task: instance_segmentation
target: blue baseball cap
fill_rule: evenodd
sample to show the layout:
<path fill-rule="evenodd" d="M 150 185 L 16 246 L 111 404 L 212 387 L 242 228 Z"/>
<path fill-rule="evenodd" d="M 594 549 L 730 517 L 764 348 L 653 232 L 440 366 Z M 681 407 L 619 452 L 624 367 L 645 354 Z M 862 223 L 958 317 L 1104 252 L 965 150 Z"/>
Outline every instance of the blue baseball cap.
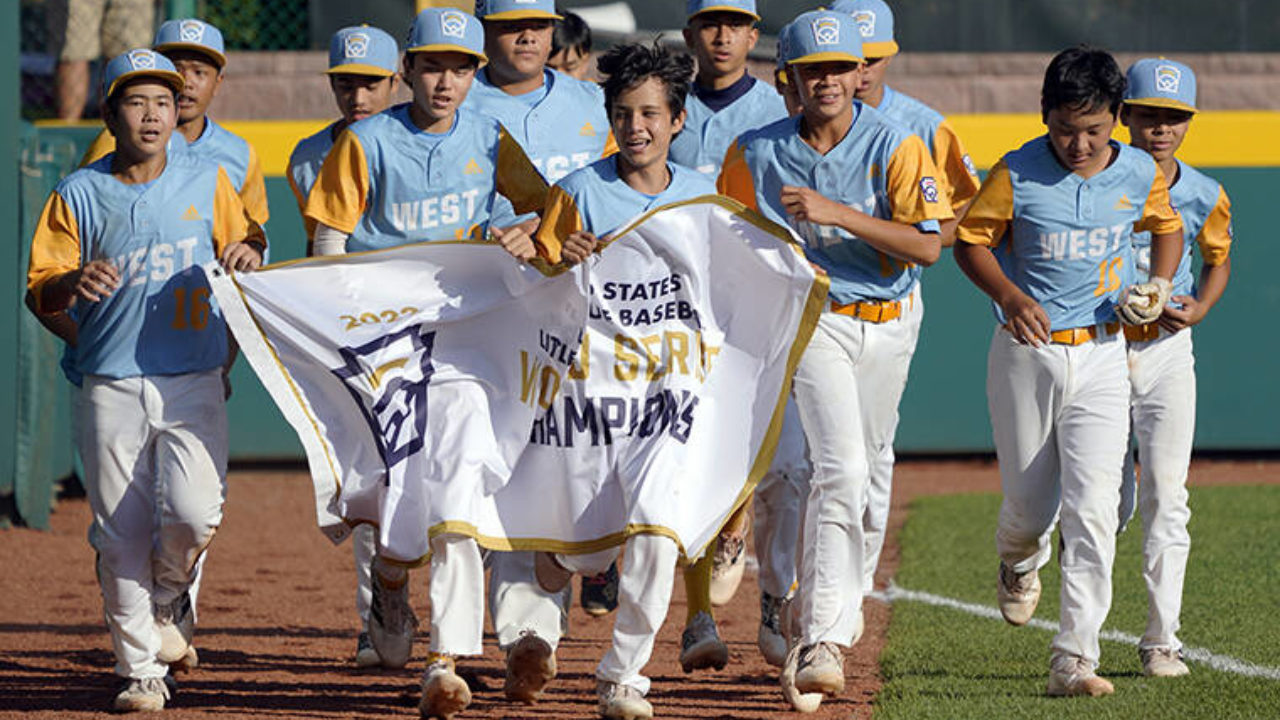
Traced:
<path fill-rule="evenodd" d="M 779 31 L 777 40 L 775 64 L 775 79 L 777 83 L 786 84 L 789 82 L 786 72 L 786 45 L 789 23 Z"/>
<path fill-rule="evenodd" d="M 835 0 L 830 7 L 831 10 L 844 13 L 852 16 L 859 29 L 864 56 L 870 58 L 879 58 L 892 56 L 899 52 L 899 47 L 894 37 L 894 18 L 891 8 L 882 0 Z"/>
<path fill-rule="evenodd" d="M 161 25 L 155 37 L 152 49 L 162 53 L 174 50 L 191 50 L 207 55 L 220 70 L 226 65 L 225 47 L 222 33 L 215 27 L 198 19 L 188 19 L 168 20 Z"/>
<path fill-rule="evenodd" d="M 481 19 L 497 21 L 531 19 L 561 20 L 562 16 L 555 12 L 555 0 L 476 0 L 475 9 L 475 15 Z"/>
<path fill-rule="evenodd" d="M 326 74 L 349 74 L 388 77 L 396 73 L 399 56 L 398 45 L 391 35 L 381 29 L 364 25 L 343 28 L 336 32 L 331 39 L 329 51 L 329 67 Z"/>
<path fill-rule="evenodd" d="M 716 12 L 728 12 L 746 14 L 758 22 L 761 18 L 757 12 L 755 0 L 687 0 L 686 5 L 688 20 L 703 13 Z"/>
<path fill-rule="evenodd" d="M 478 58 L 481 64 L 488 63 L 484 50 L 485 39 L 482 25 L 474 16 L 454 8 L 436 7 L 424 9 L 417 15 L 411 27 L 405 53 L 424 52 L 459 52 L 472 55 Z"/>
<path fill-rule="evenodd" d="M 154 78 L 169 86 L 176 92 L 181 92 L 185 84 L 184 80 L 170 60 L 164 56 L 150 49 L 141 48 L 128 51 L 117 56 L 108 62 L 103 73 L 102 94 L 104 98 L 109 97 L 122 83 L 135 78 Z"/>
<path fill-rule="evenodd" d="M 1196 104 L 1196 77 L 1191 68 L 1184 64 L 1163 58 L 1145 58 L 1134 63 L 1127 72 L 1127 85 L 1124 102 L 1128 104 L 1171 108 L 1194 113 L 1198 111 Z"/>
<path fill-rule="evenodd" d="M 860 33 L 850 15 L 826 10 L 817 10 L 801 14 L 785 27 L 779 41 L 785 63 L 789 65 L 833 61 L 864 62 Z"/>

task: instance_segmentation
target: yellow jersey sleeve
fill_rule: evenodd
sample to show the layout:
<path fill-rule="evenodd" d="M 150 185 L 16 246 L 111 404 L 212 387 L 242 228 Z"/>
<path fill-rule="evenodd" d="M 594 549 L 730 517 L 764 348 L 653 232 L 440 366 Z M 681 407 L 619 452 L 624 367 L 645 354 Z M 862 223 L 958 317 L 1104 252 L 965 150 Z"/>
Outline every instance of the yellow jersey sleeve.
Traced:
<path fill-rule="evenodd" d="M 1157 165 L 1151 188 L 1143 207 L 1142 216 L 1134 225 L 1134 231 L 1148 231 L 1154 235 L 1174 233 L 1181 233 L 1183 228 L 1180 216 L 1171 206 L 1167 182 L 1162 170 Z"/>
<path fill-rule="evenodd" d="M 923 142 L 918 136 L 910 135 L 894 151 L 889 160 L 886 175 L 886 182 L 893 221 L 905 224 L 914 224 L 929 220 L 945 220 L 954 217 L 950 204 L 946 202 L 946 187 L 938 181 L 938 171 Z"/>
<path fill-rule="evenodd" d="M 610 157 L 619 151 L 616 139 L 610 128 L 608 133 L 605 145 L 602 152 L 601 158 Z"/>
<path fill-rule="evenodd" d="M 759 210 L 752 174 L 742 149 L 735 138 L 728 148 L 716 184 L 718 193 L 736 200 L 749 208 L 758 212 Z"/>
<path fill-rule="evenodd" d="M 43 289 L 50 282 L 80 267 L 81 255 L 78 223 L 70 207 L 61 195 L 55 191 L 50 196 L 37 223 L 33 236 L 27 278 L 27 287 L 34 299 L 38 313 L 48 312 L 43 308 Z"/>
<path fill-rule="evenodd" d="M 1013 204 L 1011 180 L 1008 168 L 1002 158 L 992 169 L 959 223 L 957 229 L 956 239 L 971 244 L 995 247 L 1000 244 L 1013 217 Z"/>
<path fill-rule="evenodd" d="M 499 128 L 499 142 L 495 182 L 497 191 L 510 200 L 517 214 L 523 214 L 542 211 L 547 201 L 548 185 L 521 147 L 507 132 L 504 128 Z"/>
<path fill-rule="evenodd" d="M 945 119 L 937 127 L 934 137 L 934 160 L 949 189 L 950 203 L 953 212 L 957 212 L 976 195 L 980 184 L 978 177 L 971 171 L 972 164 L 958 135 Z"/>
<path fill-rule="evenodd" d="M 348 128 L 341 133 L 323 164 L 307 200 L 304 218 L 317 223 L 321 223 L 348 234 L 353 232 L 367 207 L 370 184 L 367 161 L 359 138 Z"/>
<path fill-rule="evenodd" d="M 212 239 L 216 256 L 220 258 L 225 247 L 236 242 L 247 241 L 258 242 L 265 251 L 266 245 L 265 235 L 256 220 L 252 218 L 223 168 L 219 165 L 217 183 L 215 191 Z"/>
<path fill-rule="evenodd" d="M 268 205 L 264 178 L 259 158 L 252 145 L 248 145 L 249 156 L 244 184 L 241 189 L 240 196 L 250 218 L 260 226 L 267 222 L 269 215 Z"/>
<path fill-rule="evenodd" d="M 1217 201 L 1207 217 L 1196 239 L 1205 265 L 1219 266 L 1226 261 L 1233 238 L 1232 233 L 1230 201 L 1224 189 L 1220 185 Z"/>
<path fill-rule="evenodd" d="M 306 237 L 309 242 L 314 235 L 316 225 L 315 221 L 305 216 L 307 198 L 302 192 L 301 188 L 298 186 L 291 173 L 286 173 L 291 190 L 293 193 L 303 220 Z"/>
<path fill-rule="evenodd" d="M 573 199 L 557 184 L 551 187 L 547 197 L 547 203 L 543 218 L 534 238 L 539 256 L 554 265 L 561 261 L 561 250 L 564 242 L 572 233 L 583 230 L 584 225 L 581 215 Z"/>
<path fill-rule="evenodd" d="M 110 153 L 115 151 L 116 147 L 115 138 L 105 127 L 94 140 L 86 151 L 80 163 L 80 167 L 84 167 L 93 163 Z"/>

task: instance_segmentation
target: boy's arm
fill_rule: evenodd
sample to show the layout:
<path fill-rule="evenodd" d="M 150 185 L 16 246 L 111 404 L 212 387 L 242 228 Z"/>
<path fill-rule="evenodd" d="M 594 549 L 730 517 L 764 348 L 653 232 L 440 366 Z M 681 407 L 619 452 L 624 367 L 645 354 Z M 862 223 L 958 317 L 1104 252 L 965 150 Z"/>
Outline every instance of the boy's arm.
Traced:
<path fill-rule="evenodd" d="M 68 345 L 75 346 L 78 340 L 78 325 L 67 312 L 63 311 L 52 313 L 40 313 L 37 307 L 34 294 L 27 290 L 24 299 L 24 304 L 43 327 Z"/>
<path fill-rule="evenodd" d="M 1116 312 L 1122 322 L 1131 325 L 1144 325 L 1155 321 L 1160 317 L 1170 298 L 1173 278 L 1182 254 L 1183 244 L 1183 226 L 1179 214 L 1170 205 L 1168 187 L 1162 171 L 1155 165 L 1152 184 L 1144 204 L 1142 217 L 1134 224 L 1134 231 L 1151 233 L 1151 255 L 1149 280 L 1128 288 L 1116 303 Z"/>
<path fill-rule="evenodd" d="M 241 189 L 240 196 L 250 218 L 260 226 L 264 226 L 269 217 L 269 212 L 265 186 L 265 182 L 259 158 L 253 146 L 248 145 L 248 160 L 244 184 Z"/>
<path fill-rule="evenodd" d="M 947 183 L 950 202 L 955 218 L 940 222 L 940 236 L 942 248 L 953 247 L 955 240 L 955 235 L 959 220 L 976 194 L 980 185 L 980 181 L 974 172 L 972 162 L 965 150 L 959 136 L 945 119 L 937 127 L 934 138 L 934 161 Z"/>
<path fill-rule="evenodd" d="M 370 184 L 369 170 L 364 150 L 358 137 L 349 128 L 341 133 L 323 164 L 306 202 L 304 218 L 316 224 L 316 236 L 320 235 L 320 225 L 324 225 L 348 235 L 353 232 L 367 207 Z"/>
<path fill-rule="evenodd" d="M 49 314 L 66 310 L 78 299 L 96 302 L 111 294 L 119 284 L 119 273 L 110 261 L 99 259 L 82 265 L 78 224 L 69 204 L 56 190 L 50 195 L 34 232 L 28 271 L 28 289 L 38 313 Z"/>
<path fill-rule="evenodd" d="M 1230 200 L 1221 188 L 1215 206 L 1207 218 L 1196 239 L 1204 262 L 1196 295 L 1174 296 L 1170 299 L 1183 307 L 1166 306 L 1159 321 L 1167 330 L 1174 332 L 1199 323 L 1219 300 L 1225 291 L 1231 272 L 1229 249 L 1232 241 L 1231 228 Z"/>
<path fill-rule="evenodd" d="M 212 239 L 216 255 L 228 271 L 250 271 L 259 268 L 266 251 L 266 238 L 260 226 L 252 217 L 236 192 L 223 168 L 219 166 L 214 202 L 214 215 Z"/>

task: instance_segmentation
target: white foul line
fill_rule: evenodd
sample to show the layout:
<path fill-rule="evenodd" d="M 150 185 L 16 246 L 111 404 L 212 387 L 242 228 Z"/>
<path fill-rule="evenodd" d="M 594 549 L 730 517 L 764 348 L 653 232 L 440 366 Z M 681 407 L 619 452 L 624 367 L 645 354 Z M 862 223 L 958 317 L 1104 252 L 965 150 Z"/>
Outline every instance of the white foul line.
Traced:
<path fill-rule="evenodd" d="M 905 589 L 891 583 L 887 591 L 875 591 L 870 597 L 888 603 L 904 600 L 957 610 L 981 617 L 1003 621 L 998 608 L 959 601 L 955 599 L 924 592 Z M 1250 677 L 1258 677 L 1273 680 L 1280 680 L 1280 668 L 1253 664 L 1229 656 L 1217 654 L 1205 649 L 1184 646 L 1183 653 L 1185 659 L 1206 665 L 1215 670 Z M 1101 639 L 1135 646 L 1139 645 L 1140 640 L 1138 636 L 1113 630 L 1105 630 L 1100 635 Z M 1057 633 L 1059 628 L 1057 623 L 1033 618 L 1028 622 L 1029 626 Z"/>

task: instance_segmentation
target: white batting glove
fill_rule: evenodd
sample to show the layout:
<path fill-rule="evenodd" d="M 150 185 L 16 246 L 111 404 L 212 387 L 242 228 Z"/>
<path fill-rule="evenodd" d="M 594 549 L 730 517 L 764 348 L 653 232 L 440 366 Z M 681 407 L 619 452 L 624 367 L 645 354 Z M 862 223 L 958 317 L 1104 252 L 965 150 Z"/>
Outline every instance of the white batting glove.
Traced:
<path fill-rule="evenodd" d="M 1116 312 L 1122 322 L 1128 325 L 1146 325 L 1159 318 L 1171 295 L 1172 285 L 1170 280 L 1157 276 L 1151 278 L 1148 282 L 1131 286 L 1123 293 L 1121 301 L 1117 305 Z"/>

